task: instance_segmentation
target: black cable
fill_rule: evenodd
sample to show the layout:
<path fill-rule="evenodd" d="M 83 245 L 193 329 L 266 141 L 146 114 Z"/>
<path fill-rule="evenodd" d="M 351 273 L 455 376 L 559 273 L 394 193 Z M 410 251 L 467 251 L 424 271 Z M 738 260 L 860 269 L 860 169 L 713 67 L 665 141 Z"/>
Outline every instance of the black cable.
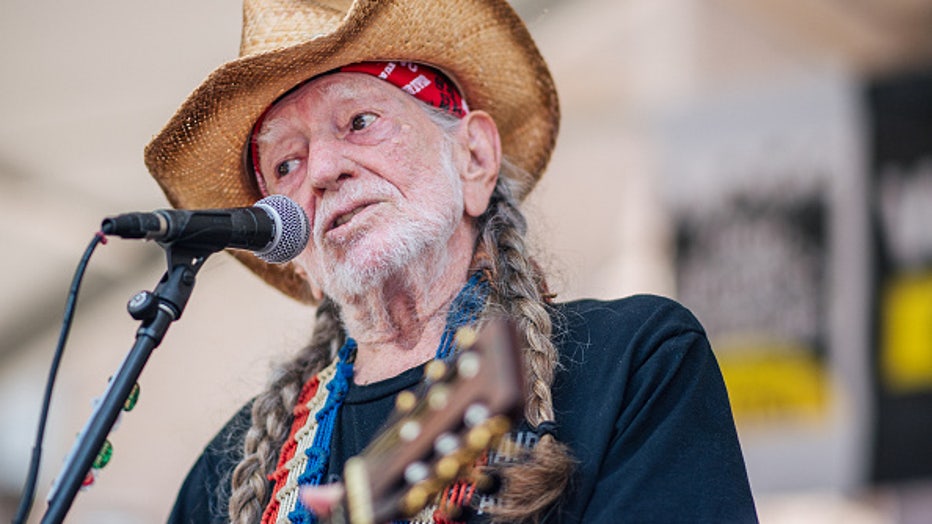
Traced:
<path fill-rule="evenodd" d="M 106 243 L 106 238 L 103 233 L 99 231 L 94 237 L 86 249 L 76 269 L 71 285 L 66 303 L 59 340 L 51 363 L 38 424 L 36 438 L 32 451 L 32 455 L 27 479 L 16 515 L 13 520 L 13 524 L 21 524 L 25 522 L 33 505 L 42 449 L 42 445 L 54 384 L 72 322 L 79 289 L 85 273 L 89 259 L 99 243 Z"/>

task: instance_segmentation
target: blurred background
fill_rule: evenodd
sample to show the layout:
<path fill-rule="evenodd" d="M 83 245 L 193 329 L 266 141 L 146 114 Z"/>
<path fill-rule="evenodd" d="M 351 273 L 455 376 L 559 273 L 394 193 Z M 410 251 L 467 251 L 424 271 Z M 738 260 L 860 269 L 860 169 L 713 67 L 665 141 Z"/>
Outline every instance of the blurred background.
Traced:
<path fill-rule="evenodd" d="M 527 204 L 535 245 L 561 298 L 610 298 L 645 292 L 677 297 L 705 323 L 726 377 L 761 518 L 765 522 L 919 523 L 932 519 L 932 0 L 514 0 L 554 73 L 564 113 L 561 137 L 546 176 Z M 0 203 L 7 218 L 0 222 L 0 295 L 0 520 L 12 517 L 24 482 L 44 386 L 70 280 L 84 248 L 106 215 L 167 205 L 142 164 L 142 148 L 209 72 L 238 53 L 241 12 L 239 3 L 219 0 L 143 2 L 100 0 L 69 2 L 3 0 L 0 7 Z M 271 362 L 305 341 L 313 312 L 276 294 L 223 253 L 210 258 L 188 306 L 142 374 L 140 402 L 110 436 L 115 455 L 91 489 L 77 496 L 68 523 L 163 523 L 184 475 L 209 438 L 263 383 Z M 149 243 L 111 240 L 92 259 L 53 399 L 32 522 L 43 515 L 47 490 L 106 383 L 131 346 L 137 324 L 125 312 L 125 303 L 137 290 L 153 288 L 166 268 L 162 249 Z"/>

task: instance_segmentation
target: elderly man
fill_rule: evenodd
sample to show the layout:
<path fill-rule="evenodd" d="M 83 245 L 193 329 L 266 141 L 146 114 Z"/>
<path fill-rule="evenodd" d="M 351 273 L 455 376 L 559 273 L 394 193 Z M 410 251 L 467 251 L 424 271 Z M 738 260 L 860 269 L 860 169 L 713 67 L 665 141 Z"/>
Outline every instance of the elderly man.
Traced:
<path fill-rule="evenodd" d="M 196 90 L 146 150 L 146 163 L 174 206 L 195 208 L 245 206 L 266 194 L 288 195 L 306 210 L 313 230 L 308 248 L 289 266 L 270 266 L 245 253 L 233 253 L 269 283 L 298 300 L 318 304 L 313 340 L 276 371 L 268 386 L 221 431 L 194 466 L 179 494 L 170 522 L 313 522 L 314 512 L 329 513 L 343 491 L 322 486 L 341 483 L 345 463 L 374 439 L 400 392 L 419 384 L 426 362 L 451 359 L 458 351 L 453 332 L 503 315 L 512 319 L 527 343 L 523 356 L 528 386 L 524 417 L 511 435 L 520 451 L 507 456 L 485 453 L 483 470 L 500 479 L 498 492 L 480 497 L 477 476 L 451 481 L 414 520 L 420 522 L 479 522 L 756 521 L 755 511 L 723 383 L 703 330 L 688 311 L 670 300 L 643 296 L 608 302 L 553 303 L 543 274 L 526 252 L 524 219 L 518 205 L 544 171 L 557 134 L 558 106 L 551 76 L 524 26 L 504 0 L 384 0 L 324 1 L 246 0 L 241 58 L 220 67 Z"/>

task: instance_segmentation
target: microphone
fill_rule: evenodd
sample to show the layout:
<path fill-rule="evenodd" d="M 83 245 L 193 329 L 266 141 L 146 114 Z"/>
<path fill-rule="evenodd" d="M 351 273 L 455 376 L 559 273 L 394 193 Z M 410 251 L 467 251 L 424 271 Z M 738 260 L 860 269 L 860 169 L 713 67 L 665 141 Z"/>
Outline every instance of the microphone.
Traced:
<path fill-rule="evenodd" d="M 104 219 L 100 228 L 104 234 L 128 238 L 142 238 L 156 241 L 163 245 L 179 246 L 214 252 L 229 248 L 254 251 L 257 257 L 269 263 L 285 263 L 296 257 L 306 247 L 310 234 L 308 218 L 301 207 L 291 199 L 282 195 L 271 195 L 256 202 L 253 207 L 197 210 L 180 210 L 166 209 L 149 212 L 128 213 Z"/>

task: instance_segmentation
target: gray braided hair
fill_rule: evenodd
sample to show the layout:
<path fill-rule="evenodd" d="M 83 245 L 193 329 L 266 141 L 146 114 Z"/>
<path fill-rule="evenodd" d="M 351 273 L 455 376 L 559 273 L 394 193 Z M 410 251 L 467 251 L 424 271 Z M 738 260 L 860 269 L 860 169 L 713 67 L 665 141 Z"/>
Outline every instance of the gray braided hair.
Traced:
<path fill-rule="evenodd" d="M 512 181 L 519 179 L 504 174 L 515 167 L 506 161 L 487 210 L 479 219 L 478 259 L 486 258 L 491 273 L 492 293 L 489 304 L 516 321 L 528 344 L 524 357 L 529 389 L 525 409 L 525 419 L 534 427 L 555 419 L 551 391 L 555 371 L 559 365 L 559 356 L 552 339 L 553 329 L 547 284 L 541 269 L 528 254 L 525 241 L 526 221 L 513 194 Z M 497 522 L 537 522 L 564 492 L 574 467 L 574 461 L 567 447 L 559 442 L 550 434 L 545 434 L 524 460 L 502 466 L 503 486 L 499 504 L 490 511 Z"/>

